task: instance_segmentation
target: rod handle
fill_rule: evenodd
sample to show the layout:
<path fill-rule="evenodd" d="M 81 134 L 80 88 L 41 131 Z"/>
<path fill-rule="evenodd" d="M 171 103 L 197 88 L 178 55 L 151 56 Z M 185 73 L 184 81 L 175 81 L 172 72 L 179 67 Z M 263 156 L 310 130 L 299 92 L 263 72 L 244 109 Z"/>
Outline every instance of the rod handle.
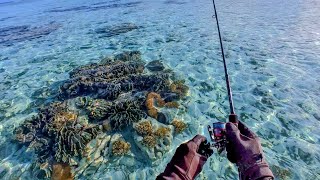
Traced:
<path fill-rule="evenodd" d="M 239 120 L 238 122 L 238 118 L 236 114 L 230 114 L 229 117 L 229 122 L 231 122 L 235 124 L 238 124 Z"/>

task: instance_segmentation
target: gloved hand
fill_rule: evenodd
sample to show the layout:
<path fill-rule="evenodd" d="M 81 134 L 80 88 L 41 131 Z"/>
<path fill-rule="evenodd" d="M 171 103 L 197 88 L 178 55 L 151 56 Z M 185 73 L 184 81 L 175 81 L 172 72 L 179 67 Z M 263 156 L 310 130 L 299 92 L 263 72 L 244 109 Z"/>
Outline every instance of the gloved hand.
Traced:
<path fill-rule="evenodd" d="M 164 172 L 160 174 L 157 178 L 157 180 L 164 180 L 162 179 L 169 180 L 190 180 L 195 178 L 201 171 L 203 166 L 207 160 L 207 157 L 204 156 L 198 153 L 199 145 L 207 139 L 205 137 L 197 134 L 194 138 L 186 143 L 181 144 L 177 149 L 173 157 L 170 162 L 167 166 Z"/>
<path fill-rule="evenodd" d="M 255 180 L 256 179 L 262 179 L 266 178 L 273 179 L 274 177 L 265 159 L 260 141 L 257 135 L 246 127 L 243 123 L 239 121 L 238 127 L 230 122 L 226 124 L 226 135 L 227 145 L 226 143 L 227 156 L 230 162 L 237 164 L 239 172 L 240 179 L 244 180 L 251 179 Z"/>

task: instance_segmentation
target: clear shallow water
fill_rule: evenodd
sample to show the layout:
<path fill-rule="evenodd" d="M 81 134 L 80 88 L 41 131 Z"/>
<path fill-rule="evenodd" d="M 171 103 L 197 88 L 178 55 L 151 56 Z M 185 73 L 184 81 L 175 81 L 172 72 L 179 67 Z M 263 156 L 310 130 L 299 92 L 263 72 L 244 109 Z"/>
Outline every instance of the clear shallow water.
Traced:
<path fill-rule="evenodd" d="M 190 88 L 190 96 L 185 105 L 188 112 L 180 117 L 190 124 L 189 130 L 175 139 L 173 149 L 183 141 L 192 137 L 197 133 L 206 134 L 205 126 L 213 121 L 222 121 L 227 117 L 228 107 L 221 60 L 215 23 L 211 17 L 213 13 L 211 1 L 90 1 L 29 1 L 0 2 L 0 145 L 0 175 L 6 179 L 13 179 L 17 176 L 33 179 L 30 175 L 32 158 L 11 142 L 12 130 L 35 111 L 36 107 L 50 97 L 48 88 L 56 87 L 55 83 L 68 78 L 68 71 L 80 65 L 96 62 L 104 56 L 126 50 L 140 50 L 145 60 L 149 61 L 161 59 L 185 79 Z M 320 179 L 320 150 L 319 141 L 320 100 L 319 96 L 320 88 L 320 39 L 319 2 L 310 0 L 304 1 L 297 0 L 289 1 L 227 1 L 217 1 L 219 16 L 221 23 L 234 96 L 236 111 L 244 121 L 258 133 L 261 138 L 270 165 L 280 174 L 288 175 L 287 179 Z M 237 176 L 235 168 L 223 157 L 212 156 L 198 179 L 232 179 Z M 94 31 L 99 28 L 118 25 L 122 23 L 133 23 L 141 28 L 112 37 L 102 37 Z M 173 151 L 163 160 L 162 165 L 155 167 L 140 167 L 136 174 L 154 175 L 161 171 L 172 156 Z M 123 172 L 127 172 L 125 167 L 121 167 Z M 111 175 L 106 171 L 105 176 Z M 91 177 L 97 178 L 98 174 Z"/>

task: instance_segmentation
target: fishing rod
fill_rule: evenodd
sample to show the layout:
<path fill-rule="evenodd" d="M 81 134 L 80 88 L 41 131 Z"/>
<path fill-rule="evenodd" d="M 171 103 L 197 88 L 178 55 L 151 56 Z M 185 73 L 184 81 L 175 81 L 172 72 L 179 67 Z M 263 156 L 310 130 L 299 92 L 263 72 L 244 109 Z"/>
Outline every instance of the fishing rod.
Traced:
<path fill-rule="evenodd" d="M 223 44 L 220 29 L 218 17 L 216 9 L 215 2 L 216 1 L 212 0 L 214 9 L 215 16 L 217 27 L 219 38 L 221 52 L 224 66 L 225 80 L 226 80 L 227 90 L 229 102 L 230 110 L 230 114 L 235 114 L 233 103 L 232 92 L 230 85 L 229 77 L 228 72 L 228 71 L 225 58 Z M 230 117 L 229 120 L 230 122 Z"/>
<path fill-rule="evenodd" d="M 210 153 L 212 153 L 212 151 L 211 147 L 213 146 L 216 147 L 219 154 L 225 149 L 226 145 L 226 139 L 225 135 L 226 131 L 225 127 L 226 123 L 222 122 L 217 122 L 212 124 L 212 128 L 209 124 L 207 128 L 211 139 L 214 143 L 215 144 L 211 145 L 209 142 L 205 142 L 200 145 L 199 149 L 199 153 L 200 153 L 206 156 L 210 156 Z M 234 109 L 232 94 L 232 92 L 230 84 L 228 72 L 224 51 L 222 39 L 217 12 L 215 2 L 216 1 L 212 0 L 214 11 L 214 15 L 216 22 L 219 38 L 221 52 L 223 61 L 225 77 L 227 89 L 229 103 L 230 111 L 229 118 L 229 122 L 234 123 L 237 127 L 238 121 L 238 119 Z"/>

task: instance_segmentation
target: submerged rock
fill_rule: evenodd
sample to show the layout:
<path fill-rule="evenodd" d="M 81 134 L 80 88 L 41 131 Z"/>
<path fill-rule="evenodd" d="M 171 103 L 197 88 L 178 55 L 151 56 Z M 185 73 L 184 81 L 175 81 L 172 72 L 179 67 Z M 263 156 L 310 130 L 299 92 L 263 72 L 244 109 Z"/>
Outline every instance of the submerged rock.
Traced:
<path fill-rule="evenodd" d="M 165 67 L 162 62 L 163 61 L 157 60 L 149 62 L 146 66 L 147 69 L 153 72 L 161 71 L 165 69 Z"/>
<path fill-rule="evenodd" d="M 102 28 L 96 29 L 95 31 L 96 33 L 101 35 L 101 37 L 110 37 L 118 35 L 132 31 L 140 28 L 140 27 L 132 23 L 124 23 L 113 26 L 109 26 Z"/>
<path fill-rule="evenodd" d="M 61 27 L 61 24 L 60 24 L 53 22 L 54 23 L 46 24 L 41 26 L 33 27 L 27 25 L 19 26 L 14 26 L 2 28 L 0 28 L 0 45 L 10 46 L 18 42 L 21 42 L 35 39 L 40 38 L 49 34 L 55 31 Z"/>

